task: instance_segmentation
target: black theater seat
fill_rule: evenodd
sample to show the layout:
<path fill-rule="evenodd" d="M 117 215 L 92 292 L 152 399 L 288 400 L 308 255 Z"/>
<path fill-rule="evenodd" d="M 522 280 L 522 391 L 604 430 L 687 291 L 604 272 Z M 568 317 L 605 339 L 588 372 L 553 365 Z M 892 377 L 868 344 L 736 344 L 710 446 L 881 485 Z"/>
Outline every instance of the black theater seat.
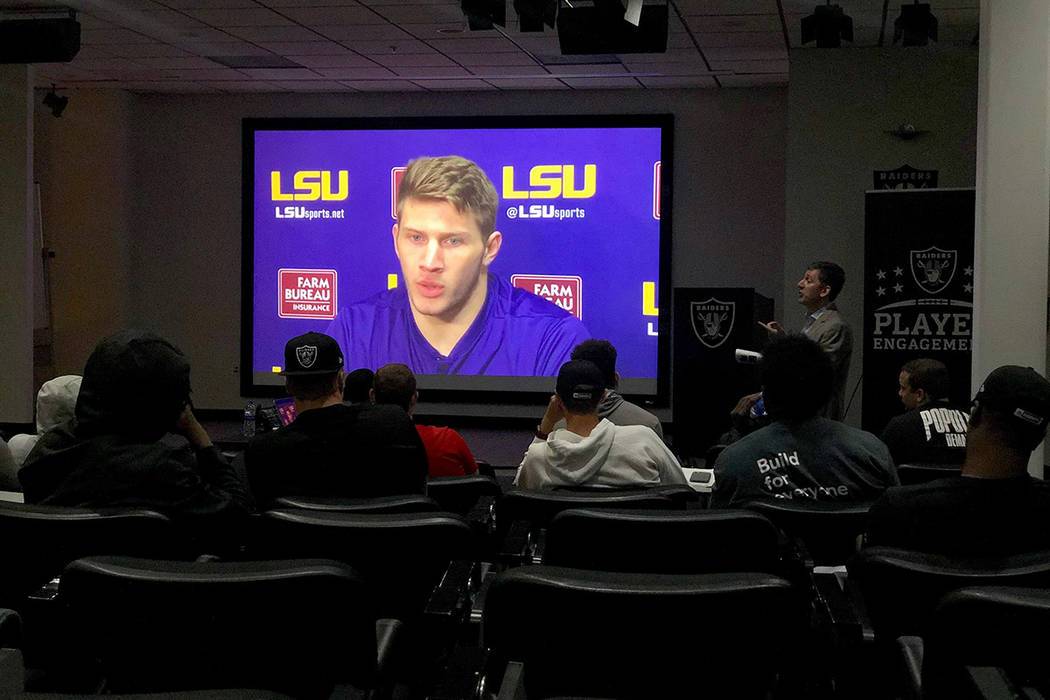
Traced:
<path fill-rule="evenodd" d="M 427 492 L 428 496 L 438 502 L 443 510 L 467 516 L 482 497 L 497 497 L 502 493 L 498 483 L 494 477 L 476 473 L 467 476 L 429 477 L 427 484 Z"/>
<path fill-rule="evenodd" d="M 350 499 L 335 497 L 286 496 L 275 499 L 273 508 L 282 509 L 298 509 L 316 511 L 354 513 L 389 513 L 434 512 L 442 510 L 442 506 L 431 497 L 413 494 L 360 499 Z"/>
<path fill-rule="evenodd" d="M 790 538 L 802 545 L 799 549 L 807 565 L 837 566 L 844 564 L 856 552 L 858 536 L 864 533 L 870 502 L 843 503 L 831 502 L 799 502 L 786 499 L 774 499 L 747 503 L 744 507 L 767 517 Z"/>
<path fill-rule="evenodd" d="M 517 567 L 495 577 L 484 607 L 483 640 L 490 653 L 485 686 L 492 691 L 503 683 L 522 681 L 529 700 L 559 696 L 615 698 L 764 698 L 777 684 L 778 672 L 791 661 L 790 650 L 804 630 L 804 617 L 787 580 L 761 573 L 674 575 L 599 572 L 544 566 Z M 499 697 L 515 697 L 510 689 L 502 686 Z"/>
<path fill-rule="evenodd" d="M 742 509 L 711 510 L 707 511 L 591 509 L 568 509 L 555 515 L 547 528 L 543 564 L 609 571 L 693 574 L 738 571 L 757 571 L 776 573 L 779 569 L 778 531 L 765 516 Z"/>
<path fill-rule="evenodd" d="M 197 689 L 261 688 L 306 698 L 329 696 L 336 687 L 359 692 L 346 697 L 364 697 L 364 691 L 383 684 L 397 621 L 377 621 L 362 578 L 346 565 L 330 560 L 305 560 L 253 562 L 179 562 L 113 557 L 92 557 L 74 561 L 63 574 L 58 597 L 67 610 L 70 641 L 88 659 L 96 659 L 108 692 L 166 692 Z"/>

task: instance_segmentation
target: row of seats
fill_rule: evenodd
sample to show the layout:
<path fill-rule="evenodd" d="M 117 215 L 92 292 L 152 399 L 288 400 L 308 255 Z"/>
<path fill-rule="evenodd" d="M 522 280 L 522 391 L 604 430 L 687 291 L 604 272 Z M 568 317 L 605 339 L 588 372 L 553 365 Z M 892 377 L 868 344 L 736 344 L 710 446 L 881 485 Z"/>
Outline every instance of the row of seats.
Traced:
<path fill-rule="evenodd" d="M 782 695 L 812 689 L 813 659 L 820 656 L 810 616 L 818 607 L 840 646 L 845 639 L 869 674 L 898 636 L 927 634 L 927 623 L 898 627 L 887 623 L 906 591 L 916 607 L 899 616 L 910 623 L 927 620 L 941 594 L 970 583 L 1047 586 L 1050 555 L 1031 555 L 1027 560 L 974 563 L 937 562 L 931 557 L 870 548 L 849 561 L 849 575 L 822 581 L 812 567 L 825 556 L 823 538 L 840 545 L 863 529 L 864 506 L 803 508 L 786 502 L 748 510 L 686 510 L 687 495 L 662 492 L 581 493 L 508 491 L 497 500 L 493 530 L 509 537 L 516 523 L 524 523 L 530 540 L 543 542 L 527 560 L 543 564 L 513 567 L 493 577 L 478 590 L 478 566 L 448 567 L 450 561 L 485 557 L 464 517 L 423 507 L 421 512 L 375 512 L 384 508 L 409 508 L 403 500 L 364 503 L 290 499 L 261 517 L 238 562 L 183 562 L 94 557 L 74 562 L 62 577 L 55 603 L 68 632 L 57 637 L 70 642 L 64 658 L 113 659 L 83 672 L 83 678 L 105 678 L 109 692 L 157 689 L 159 678 L 176 687 L 259 687 L 321 698 L 335 686 L 363 686 L 365 695 L 380 693 L 394 679 L 415 678 L 428 686 L 457 630 L 472 596 L 481 598 L 481 644 L 489 651 L 482 678 L 489 696 L 521 685 L 529 697 L 588 694 L 599 697 L 682 697 L 704 688 L 707 697 L 764 697 L 772 688 Z M 285 656 L 239 675 L 212 643 L 229 645 L 243 633 L 256 642 L 328 637 L 323 611 L 334 604 L 323 586 L 282 589 L 282 581 L 325 580 L 341 571 L 358 580 L 353 598 L 371 625 L 362 663 L 375 665 L 377 674 L 360 676 L 349 667 L 323 673 L 309 665 L 327 658 L 304 640 Z M 112 524 L 113 552 L 146 553 L 137 547 L 162 541 L 157 514 L 120 512 L 89 514 L 0 505 L 0 526 L 10 533 L 5 513 L 25 523 L 77 522 L 83 534 L 97 521 Z M 181 649 L 158 655 L 132 642 L 147 629 L 185 628 Z M 42 538 L 24 531 L 19 534 L 54 558 L 105 552 L 75 551 L 71 528 Z M 200 610 L 182 610 L 172 601 L 168 614 L 149 610 L 150 600 L 176 601 L 181 595 Z M 241 602 L 283 619 L 263 623 L 234 612 Z M 868 621 L 842 615 L 857 600 L 867 604 Z M 828 547 L 825 562 L 845 563 L 850 552 Z M 283 617 L 309 613 L 296 632 Z M 149 660 L 135 659 L 137 649 L 168 669 L 149 670 Z M 297 669 L 308 668 L 317 686 L 304 685 Z M 433 602 L 443 595 L 447 599 L 435 623 Z M 866 624 L 879 644 L 865 650 Z M 399 618 L 375 630 L 377 616 Z M 25 632 L 39 616 L 30 607 Z M 274 557 L 324 557 L 306 562 Z M 55 652 L 55 637 L 40 646 Z M 210 638 L 193 648 L 193 636 Z M 100 625 L 115 631 L 100 637 Z M 235 592 L 240 585 L 258 592 Z"/>

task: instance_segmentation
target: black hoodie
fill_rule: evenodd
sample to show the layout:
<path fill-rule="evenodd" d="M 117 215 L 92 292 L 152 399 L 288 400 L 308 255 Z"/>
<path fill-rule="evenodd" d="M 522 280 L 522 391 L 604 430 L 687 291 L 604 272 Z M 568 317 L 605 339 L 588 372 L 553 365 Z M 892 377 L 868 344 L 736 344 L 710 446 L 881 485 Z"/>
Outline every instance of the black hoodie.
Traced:
<path fill-rule="evenodd" d="M 159 441 L 174 425 L 190 395 L 189 365 L 181 351 L 156 335 L 123 330 L 100 341 L 86 364 L 74 419 L 43 434 L 18 474 L 27 503 L 87 507 L 120 506 L 152 508 L 179 520 L 185 517 L 242 515 L 250 511 L 250 498 L 244 485 L 214 446 L 195 450 L 171 448 Z"/>

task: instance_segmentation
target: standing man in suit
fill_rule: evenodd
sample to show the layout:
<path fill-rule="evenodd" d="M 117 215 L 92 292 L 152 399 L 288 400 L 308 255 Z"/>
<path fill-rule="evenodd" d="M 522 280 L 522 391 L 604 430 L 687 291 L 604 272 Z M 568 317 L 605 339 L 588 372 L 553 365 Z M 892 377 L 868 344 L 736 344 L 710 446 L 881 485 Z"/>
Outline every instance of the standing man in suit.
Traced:
<path fill-rule="evenodd" d="M 825 261 L 817 261 L 810 264 L 797 284 L 799 303 L 805 308 L 805 316 L 800 333 L 817 342 L 828 355 L 832 365 L 833 383 L 831 396 L 820 413 L 822 417 L 840 421 L 844 419 L 846 386 L 853 346 L 853 337 L 851 329 L 834 303 L 845 283 L 845 273 L 837 263 Z M 760 392 L 742 397 L 731 413 L 746 418 L 760 396 Z M 773 336 L 781 335 L 788 331 L 775 321 L 766 323 L 758 322 Z"/>
<path fill-rule="evenodd" d="M 817 261 L 810 264 L 797 285 L 799 303 L 804 307 L 806 315 L 800 332 L 820 345 L 830 358 L 833 371 L 833 385 L 831 397 L 820 414 L 825 417 L 840 421 L 844 418 L 846 385 L 853 346 L 853 333 L 834 302 L 845 283 L 845 273 L 837 263 L 825 261 Z M 774 321 L 759 324 L 775 335 L 783 333 L 784 329 Z"/>

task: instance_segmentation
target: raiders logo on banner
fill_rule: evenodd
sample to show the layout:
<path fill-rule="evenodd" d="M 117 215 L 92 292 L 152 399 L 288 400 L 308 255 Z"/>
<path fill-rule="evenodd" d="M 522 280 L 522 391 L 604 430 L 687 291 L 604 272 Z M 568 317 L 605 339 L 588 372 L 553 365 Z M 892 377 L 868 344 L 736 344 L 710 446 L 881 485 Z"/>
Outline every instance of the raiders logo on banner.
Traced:
<path fill-rule="evenodd" d="M 706 347 L 713 349 L 722 345 L 731 333 L 735 319 L 735 302 L 723 302 L 712 297 L 704 302 L 691 302 L 690 307 L 690 317 L 695 335 Z"/>
<path fill-rule="evenodd" d="M 949 369 L 952 402 L 969 403 L 973 293 L 974 189 L 869 191 L 866 196 L 864 307 L 865 311 L 862 427 L 879 434 L 891 417 L 904 411 L 898 396 L 900 368 L 910 360 L 921 358 L 940 359 Z"/>
<path fill-rule="evenodd" d="M 888 189 L 932 189 L 937 188 L 938 180 L 938 170 L 920 170 L 906 164 L 894 170 L 873 171 L 873 189 L 879 190 Z"/>
<path fill-rule="evenodd" d="M 312 367 L 317 357 L 317 347 L 310 345 L 296 347 L 296 356 L 302 369 L 308 369 Z"/>
<path fill-rule="evenodd" d="M 911 250 L 911 271 L 916 284 L 928 294 L 935 295 L 944 290 L 950 283 L 954 276 L 958 258 L 958 250 L 943 250 L 933 246 L 921 251 Z"/>

